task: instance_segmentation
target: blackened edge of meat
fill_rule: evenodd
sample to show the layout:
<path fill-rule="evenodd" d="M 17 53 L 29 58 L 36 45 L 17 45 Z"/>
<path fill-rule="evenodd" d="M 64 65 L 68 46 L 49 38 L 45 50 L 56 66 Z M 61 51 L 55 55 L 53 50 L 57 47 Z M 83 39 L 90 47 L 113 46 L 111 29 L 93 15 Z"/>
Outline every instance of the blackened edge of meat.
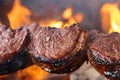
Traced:
<path fill-rule="evenodd" d="M 10 59 L 5 62 L 1 63 L 0 64 L 0 75 L 3 75 L 13 73 L 21 69 L 23 69 L 27 67 L 32 65 L 33 64 L 32 61 L 31 57 L 28 53 L 27 55 L 27 51 L 23 50 L 20 52 L 18 52 L 20 53 L 14 56 Z"/>
<path fill-rule="evenodd" d="M 120 78 L 120 64 L 118 63 L 117 65 L 116 63 L 114 64 L 115 63 L 109 64 L 107 62 L 102 60 L 98 58 L 95 58 L 97 57 L 93 55 L 91 50 L 89 49 L 87 54 L 90 62 L 97 71 L 102 75 L 111 80 L 119 80 Z"/>
<path fill-rule="evenodd" d="M 61 60 L 59 63 L 57 62 L 53 64 L 51 64 L 48 62 L 45 63 L 44 61 L 40 60 L 40 58 L 35 58 L 33 57 L 34 62 L 38 65 L 44 70 L 51 73 L 58 73 L 56 74 L 68 73 L 72 72 L 78 69 L 87 59 L 87 54 L 85 54 L 86 52 L 86 50 L 82 51 L 81 50 L 74 55 L 69 58 L 70 59 L 65 60 Z"/>
<path fill-rule="evenodd" d="M 94 55 L 93 55 L 91 50 L 89 48 L 88 50 L 88 54 L 92 55 L 91 56 L 91 58 L 93 58 L 97 64 L 110 64 L 106 61 L 101 60 L 103 59 L 98 58 Z"/>

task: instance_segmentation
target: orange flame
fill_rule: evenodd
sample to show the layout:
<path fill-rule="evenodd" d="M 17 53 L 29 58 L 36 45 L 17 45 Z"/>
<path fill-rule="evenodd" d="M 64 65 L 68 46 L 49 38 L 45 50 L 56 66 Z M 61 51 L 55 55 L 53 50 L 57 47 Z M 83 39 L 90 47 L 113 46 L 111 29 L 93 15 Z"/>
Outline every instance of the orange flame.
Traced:
<path fill-rule="evenodd" d="M 72 13 L 73 11 L 71 7 L 67 8 L 63 13 L 63 17 L 64 19 L 68 19 L 72 17 Z"/>
<path fill-rule="evenodd" d="M 80 23 L 83 19 L 84 16 L 82 15 L 84 14 L 78 13 L 74 15 L 73 14 L 73 9 L 71 7 L 67 7 L 69 8 L 65 9 L 62 15 L 62 20 L 51 19 L 45 20 L 39 20 L 39 24 L 43 26 L 50 26 L 60 28 L 64 28 L 62 27 L 68 26 L 74 23 Z M 15 0 L 14 5 L 12 10 L 8 15 L 9 20 L 11 25 L 10 25 L 13 29 L 17 28 L 17 27 L 22 25 L 29 24 L 31 23 L 31 19 L 30 21 L 29 17 L 31 14 L 30 10 L 25 7 L 22 5 L 21 6 L 20 0 Z"/>
<path fill-rule="evenodd" d="M 24 80 L 45 80 L 45 79 L 49 74 L 50 73 L 46 72 L 39 67 L 35 65 L 32 66 L 18 72 L 17 71 L 17 75 L 18 79 L 23 80 L 22 78 L 24 77 Z"/>
<path fill-rule="evenodd" d="M 101 9 L 101 13 L 102 23 L 102 27 L 104 31 L 109 33 L 114 32 L 120 32 L 120 12 L 118 6 L 118 4 L 116 3 L 114 4 L 104 4 Z"/>
<path fill-rule="evenodd" d="M 50 20 L 43 21 L 45 20 L 40 20 L 40 22 L 39 23 L 44 26 L 48 25 L 54 27 L 61 28 L 65 28 L 63 27 L 68 26 L 74 23 L 81 23 L 84 17 L 84 15 L 80 13 L 78 13 L 74 15 L 73 14 L 73 9 L 71 7 L 67 7 L 69 8 L 66 8 L 62 14 L 62 20 L 48 19 Z"/>
<path fill-rule="evenodd" d="M 67 20 L 67 22 L 65 22 L 63 27 L 66 26 L 68 26 L 74 23 L 81 23 L 83 19 L 84 16 L 82 15 L 84 14 L 78 13 L 74 15 L 73 14 L 73 9 L 70 7 L 68 7 L 63 13 L 63 19 Z"/>
<path fill-rule="evenodd" d="M 10 20 L 10 25 L 13 29 L 18 27 L 19 26 L 24 25 L 30 23 L 30 21 L 28 17 L 29 15 L 30 17 L 31 13 L 27 8 L 22 5 L 21 6 L 21 1 L 19 0 L 15 0 L 14 5 L 12 11 L 8 14 L 9 22 Z"/>

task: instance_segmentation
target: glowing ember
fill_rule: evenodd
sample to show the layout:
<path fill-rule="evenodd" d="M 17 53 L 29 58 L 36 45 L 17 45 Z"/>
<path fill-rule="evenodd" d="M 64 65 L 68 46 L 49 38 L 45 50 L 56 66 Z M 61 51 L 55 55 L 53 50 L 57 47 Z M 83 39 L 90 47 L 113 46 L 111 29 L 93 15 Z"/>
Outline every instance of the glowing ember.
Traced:
<path fill-rule="evenodd" d="M 102 27 L 104 31 L 109 33 L 114 32 L 120 32 L 120 13 L 117 2 L 116 4 L 104 4 L 102 8 L 101 9 L 102 25 Z"/>
<path fill-rule="evenodd" d="M 31 13 L 27 8 L 22 5 L 21 6 L 20 0 L 15 0 L 14 5 L 12 10 L 8 15 L 8 19 L 9 17 L 10 24 L 12 28 L 17 28 L 17 27 L 25 24 L 30 23 L 30 21 L 28 17 L 29 15 L 30 17 Z"/>

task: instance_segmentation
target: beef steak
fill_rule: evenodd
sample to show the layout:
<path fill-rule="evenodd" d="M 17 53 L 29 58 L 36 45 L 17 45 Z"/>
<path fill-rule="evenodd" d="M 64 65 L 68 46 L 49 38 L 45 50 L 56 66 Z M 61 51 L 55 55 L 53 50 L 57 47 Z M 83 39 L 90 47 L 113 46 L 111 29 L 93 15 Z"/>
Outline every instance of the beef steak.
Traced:
<path fill-rule="evenodd" d="M 22 28 L 16 29 L 17 30 L 12 30 L 8 27 L 4 25 L 1 25 L 0 28 L 0 75 L 11 73 L 15 72 L 20 69 L 24 68 L 29 65 L 31 64 L 30 56 L 28 55 L 26 49 L 25 51 L 25 46 L 27 41 L 26 40 L 28 35 L 28 31 Z"/>
<path fill-rule="evenodd" d="M 103 75 L 107 77 L 108 79 L 113 80 L 120 80 L 120 33 L 114 32 L 110 34 L 103 34 L 100 36 L 99 34 L 99 38 L 98 36 L 91 45 L 88 51 L 88 54 L 89 60 L 94 67 L 95 67 L 97 71 L 101 73 Z"/>
<path fill-rule="evenodd" d="M 30 46 L 29 49 L 29 53 L 32 55 L 33 59 L 35 62 L 37 64 L 45 70 L 49 72 L 56 73 L 64 73 L 71 72 L 75 70 L 80 67 L 87 58 L 86 57 L 86 49 L 85 49 L 87 41 L 87 32 L 80 28 L 79 24 L 74 24 L 68 27 L 63 28 L 59 29 L 61 28 L 46 27 L 42 27 L 34 23 L 35 24 L 30 25 L 28 28 L 31 34 L 30 36 L 31 40 Z"/>

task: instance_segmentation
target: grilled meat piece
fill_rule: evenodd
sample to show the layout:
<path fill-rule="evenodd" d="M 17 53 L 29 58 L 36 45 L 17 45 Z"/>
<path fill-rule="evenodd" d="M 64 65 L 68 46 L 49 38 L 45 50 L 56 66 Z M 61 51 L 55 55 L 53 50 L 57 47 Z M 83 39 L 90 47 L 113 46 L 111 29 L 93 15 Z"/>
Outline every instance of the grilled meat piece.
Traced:
<path fill-rule="evenodd" d="M 91 45 L 88 51 L 88 56 L 89 60 L 94 67 L 95 67 L 98 72 L 106 77 L 111 80 L 120 80 L 120 33 L 114 32 L 110 34 L 102 34 L 98 36 L 100 37 L 97 37 Z"/>
<path fill-rule="evenodd" d="M 87 58 L 86 57 L 86 49 L 87 35 L 86 31 L 82 30 L 78 24 L 74 24 L 68 27 L 63 28 L 59 29 L 60 28 L 46 27 L 42 27 L 36 24 L 32 24 L 34 25 L 29 26 L 30 34 L 31 32 L 30 38 L 31 36 L 31 42 L 29 46 L 29 52 L 32 56 L 35 63 L 45 70 L 52 73 L 66 73 L 71 72 L 79 68 L 84 62 Z"/>
<path fill-rule="evenodd" d="M 24 29 L 20 28 L 21 29 L 12 30 L 8 27 L 4 25 L 0 26 L 0 75 L 7 74 L 15 72 L 20 69 L 24 68 L 30 65 L 31 65 L 31 62 L 30 57 L 27 53 L 26 55 L 27 52 L 25 48 L 27 36 L 28 35 L 28 31 Z"/>

